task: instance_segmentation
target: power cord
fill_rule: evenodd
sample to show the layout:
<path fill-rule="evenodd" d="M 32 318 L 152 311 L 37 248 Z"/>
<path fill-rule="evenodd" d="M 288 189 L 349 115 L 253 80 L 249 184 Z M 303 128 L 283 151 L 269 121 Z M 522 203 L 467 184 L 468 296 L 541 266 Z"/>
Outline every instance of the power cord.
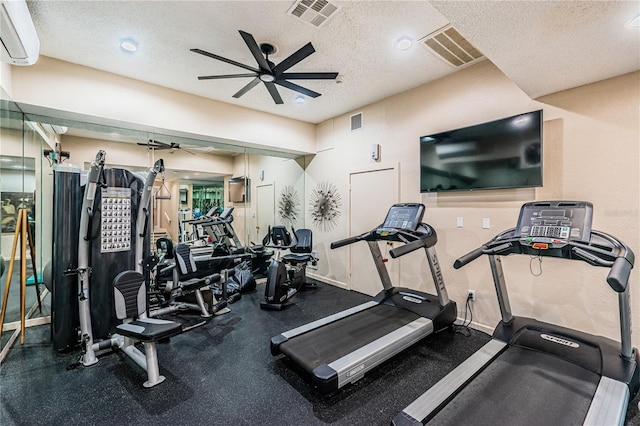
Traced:
<path fill-rule="evenodd" d="M 469 325 L 472 323 L 473 317 L 473 312 L 471 304 L 472 299 L 471 295 L 468 295 L 465 304 L 465 315 L 463 320 L 461 324 L 454 324 L 454 331 L 467 337 L 470 337 L 471 333 Z M 467 321 L 467 316 L 469 318 Z"/>
<path fill-rule="evenodd" d="M 543 271 L 542 270 L 542 257 L 539 253 L 538 255 L 530 255 L 530 264 L 529 266 L 531 275 L 536 276 L 541 276 Z M 538 262 L 538 272 L 534 272 L 533 263 L 537 258 Z"/>

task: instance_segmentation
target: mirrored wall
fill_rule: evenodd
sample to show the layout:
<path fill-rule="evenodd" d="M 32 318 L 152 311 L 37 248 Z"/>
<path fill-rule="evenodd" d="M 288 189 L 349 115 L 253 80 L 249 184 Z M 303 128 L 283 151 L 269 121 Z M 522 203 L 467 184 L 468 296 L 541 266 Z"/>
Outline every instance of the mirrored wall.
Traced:
<path fill-rule="evenodd" d="M 232 207 L 232 226 L 239 241 L 244 246 L 260 244 L 270 225 L 283 224 L 297 229 L 304 226 L 304 158 L 281 153 L 167 135 L 160 131 L 150 132 L 24 113 L 14 104 L 3 100 L 1 111 L 0 188 L 2 231 L 0 249 L 7 269 L 11 261 L 20 211 L 26 211 L 25 219 L 34 237 L 35 268 L 29 258 L 27 275 L 39 278 L 30 281 L 42 283 L 45 266 L 51 259 L 53 240 L 53 168 L 77 168 L 86 171 L 100 149 L 106 152 L 105 167 L 125 169 L 138 174 L 146 173 L 162 158 L 165 168 L 155 179 L 150 215 L 152 241 L 160 237 L 169 237 L 175 243 L 206 244 L 210 239 L 207 233 L 193 225 L 193 220 L 208 216 L 213 218 Z M 14 255 L 9 306 L 5 322 L 19 321 L 20 253 Z M 27 288 L 27 307 L 35 302 L 35 289 Z M 7 272 L 2 275 L 2 292 L 7 284 Z M 41 315 L 50 315 L 47 307 Z"/>
<path fill-rule="evenodd" d="M 1 203 L 0 212 L 0 267 L 2 274 L 0 289 L 4 297 L 8 283 L 9 290 L 4 320 L 5 328 L 14 329 L 21 318 L 20 304 L 20 295 L 22 260 L 24 260 L 26 280 L 25 306 L 28 311 L 36 302 L 38 293 L 43 296 L 44 290 L 42 274 L 42 265 L 46 264 L 51 257 L 51 227 L 47 224 L 51 206 L 52 174 L 48 163 L 41 153 L 51 149 L 27 121 L 18 107 L 14 104 L 2 100 L 0 112 L 0 196 Z M 32 313 L 32 317 L 45 317 L 51 314 L 45 296 L 42 305 Z M 2 333 L 2 346 L 3 346 L 11 333 Z"/>

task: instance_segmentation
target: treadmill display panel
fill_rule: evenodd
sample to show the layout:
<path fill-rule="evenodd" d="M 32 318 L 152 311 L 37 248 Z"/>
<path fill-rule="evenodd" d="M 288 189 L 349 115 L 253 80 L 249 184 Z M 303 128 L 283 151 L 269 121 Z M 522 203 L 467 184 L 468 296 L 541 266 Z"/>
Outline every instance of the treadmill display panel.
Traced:
<path fill-rule="evenodd" d="M 424 204 L 414 203 L 409 204 L 396 204 L 391 207 L 384 221 L 382 229 L 379 229 L 378 232 L 402 229 L 405 230 L 415 231 L 421 223 L 425 208 Z"/>
<path fill-rule="evenodd" d="M 591 232 L 592 210 L 592 203 L 584 202 L 554 201 L 547 202 L 536 202 L 528 203 L 522 206 L 515 235 L 521 238 L 532 238 L 537 240 L 548 239 L 589 241 Z"/>

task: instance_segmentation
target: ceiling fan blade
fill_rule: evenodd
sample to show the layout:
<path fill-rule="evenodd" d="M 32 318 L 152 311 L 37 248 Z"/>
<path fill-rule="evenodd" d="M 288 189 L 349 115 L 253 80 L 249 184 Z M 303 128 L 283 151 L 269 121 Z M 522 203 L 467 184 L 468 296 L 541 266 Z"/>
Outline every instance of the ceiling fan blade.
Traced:
<path fill-rule="evenodd" d="M 283 73 L 278 75 L 278 79 L 308 80 L 321 79 L 335 79 L 339 73 L 335 72 L 304 72 L 302 73 Z"/>
<path fill-rule="evenodd" d="M 285 71 L 315 52 L 315 50 L 310 42 L 304 46 L 285 59 L 273 68 L 272 72 L 277 75 Z"/>
<path fill-rule="evenodd" d="M 161 142 L 151 139 L 150 139 L 145 143 L 136 143 L 141 146 L 146 146 L 147 148 L 160 149 L 167 149 L 171 147 L 170 145 L 165 143 Z"/>
<path fill-rule="evenodd" d="M 260 68 L 267 71 L 271 71 L 271 68 L 263 55 L 261 50 L 257 43 L 252 35 L 239 29 L 239 32 L 244 40 L 249 49 L 256 60 Z"/>
<path fill-rule="evenodd" d="M 233 78 L 252 77 L 256 77 L 258 73 L 245 73 L 247 74 L 242 74 L 222 75 L 204 76 L 200 76 L 199 75 L 198 80 L 205 80 L 218 79 Z"/>
<path fill-rule="evenodd" d="M 314 98 L 321 96 L 321 94 L 293 83 L 289 82 L 285 80 L 281 80 L 277 79 L 274 83 L 292 90 L 297 92 L 308 96 Z"/>
<path fill-rule="evenodd" d="M 273 82 L 264 82 L 266 87 L 273 99 L 276 104 L 283 104 L 283 101 L 278 91 Z"/>
<path fill-rule="evenodd" d="M 258 73 L 259 70 L 249 66 L 240 63 L 214 54 L 209 52 L 204 51 L 200 49 L 190 49 L 190 51 L 206 56 L 210 57 L 217 60 L 249 70 Z"/>
<path fill-rule="evenodd" d="M 197 155 L 197 153 L 196 153 L 191 150 L 185 148 L 181 148 L 181 150 L 186 152 L 192 155 Z"/>
<path fill-rule="evenodd" d="M 235 98 L 239 98 L 250 90 L 258 84 L 261 80 L 257 77 L 250 82 L 232 96 Z"/>

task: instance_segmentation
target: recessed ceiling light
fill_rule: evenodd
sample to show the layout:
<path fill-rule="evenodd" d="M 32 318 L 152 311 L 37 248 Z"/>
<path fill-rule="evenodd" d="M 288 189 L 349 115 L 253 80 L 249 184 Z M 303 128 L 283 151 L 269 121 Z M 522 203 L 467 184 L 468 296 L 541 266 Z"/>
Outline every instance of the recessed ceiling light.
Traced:
<path fill-rule="evenodd" d="M 408 37 L 402 37 L 397 41 L 396 46 L 397 48 L 401 50 L 405 50 L 409 49 L 412 45 L 412 40 Z"/>
<path fill-rule="evenodd" d="M 301 104 L 305 103 L 305 99 L 304 96 L 300 95 L 299 95 L 297 96 L 296 96 L 294 101 L 299 104 Z"/>
<path fill-rule="evenodd" d="M 640 15 L 637 16 L 629 21 L 626 25 L 627 27 L 634 28 L 640 28 Z"/>
<path fill-rule="evenodd" d="M 138 47 L 138 45 L 136 41 L 130 38 L 126 38 L 121 41 L 120 46 L 123 51 L 127 53 L 133 53 L 137 51 Z"/>

